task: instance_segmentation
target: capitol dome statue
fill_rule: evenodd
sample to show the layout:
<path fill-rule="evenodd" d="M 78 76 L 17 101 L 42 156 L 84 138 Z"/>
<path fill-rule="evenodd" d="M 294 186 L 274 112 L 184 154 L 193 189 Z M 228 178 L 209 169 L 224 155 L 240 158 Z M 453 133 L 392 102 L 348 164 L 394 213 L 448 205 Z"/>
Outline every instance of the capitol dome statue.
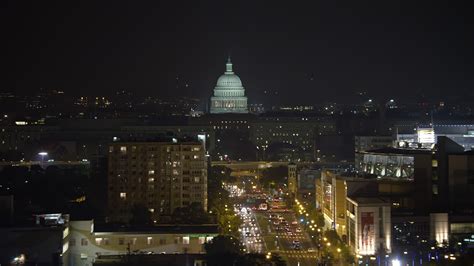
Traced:
<path fill-rule="evenodd" d="M 248 113 L 247 103 L 247 99 L 244 88 L 240 79 L 233 71 L 230 57 L 229 56 L 226 66 L 226 70 L 223 75 L 218 78 L 217 83 L 214 89 L 214 94 L 211 98 L 210 113 L 212 114 L 227 113 Z"/>

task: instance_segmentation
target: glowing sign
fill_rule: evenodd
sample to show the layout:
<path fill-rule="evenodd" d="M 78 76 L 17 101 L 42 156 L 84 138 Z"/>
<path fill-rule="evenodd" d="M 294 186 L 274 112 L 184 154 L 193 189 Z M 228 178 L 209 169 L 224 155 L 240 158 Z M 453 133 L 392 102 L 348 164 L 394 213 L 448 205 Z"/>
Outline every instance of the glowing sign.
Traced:
<path fill-rule="evenodd" d="M 433 128 L 419 128 L 417 129 L 418 141 L 419 143 L 423 143 L 434 144 L 435 142 L 435 133 Z"/>
<path fill-rule="evenodd" d="M 374 216 L 374 212 L 361 212 L 361 236 L 359 242 L 360 250 L 360 254 L 365 255 L 371 255 L 375 254 L 375 237 Z"/>

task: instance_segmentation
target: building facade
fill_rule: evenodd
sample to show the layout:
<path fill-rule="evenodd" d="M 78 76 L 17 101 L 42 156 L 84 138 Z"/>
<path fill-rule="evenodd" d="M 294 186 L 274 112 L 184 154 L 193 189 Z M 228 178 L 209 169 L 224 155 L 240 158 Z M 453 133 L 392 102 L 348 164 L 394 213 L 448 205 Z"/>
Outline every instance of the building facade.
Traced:
<path fill-rule="evenodd" d="M 100 256 L 115 255 L 138 254 L 201 254 L 205 253 L 204 244 L 209 241 L 218 234 L 218 230 L 217 225 L 166 225 L 154 226 L 146 228 L 117 228 L 106 226 L 95 225 L 93 220 L 84 220 L 80 221 L 71 221 L 69 225 L 70 230 L 69 244 L 70 250 L 68 261 L 65 265 L 78 266 L 85 266 L 92 265 Z"/>
<path fill-rule="evenodd" d="M 294 197 L 296 195 L 297 191 L 297 165 L 294 163 L 289 163 L 288 166 L 288 189 L 291 194 Z"/>
<path fill-rule="evenodd" d="M 303 116 L 267 114 L 259 116 L 252 124 L 250 130 L 250 139 L 256 146 L 260 152 L 260 157 L 267 160 L 296 161 L 310 161 L 315 159 L 316 154 L 314 142 L 316 136 L 329 134 L 334 132 L 335 126 L 333 122 L 329 120 L 311 116 Z"/>
<path fill-rule="evenodd" d="M 153 219 L 158 219 L 159 216 L 170 216 L 176 208 L 188 206 L 193 203 L 198 203 L 207 211 L 207 166 L 205 150 L 203 144 L 199 142 L 184 142 L 180 143 L 175 139 L 171 142 L 120 142 L 112 143 L 109 147 L 108 193 L 109 219 L 113 221 L 128 222 L 131 217 L 131 210 L 136 205 L 145 206 L 152 215 Z"/>
<path fill-rule="evenodd" d="M 391 235 L 391 212 L 390 203 L 384 201 L 378 198 L 359 198 L 347 198 L 347 223 L 348 243 L 358 255 L 374 255 L 382 251 L 385 253 L 391 253 L 392 248 Z"/>
<path fill-rule="evenodd" d="M 239 77 L 233 72 L 232 63 L 229 56 L 226 66 L 226 70 L 224 74 L 219 77 L 216 85 L 214 89 L 214 94 L 211 98 L 210 103 L 210 114 L 233 113 L 248 113 L 247 98 L 245 95 L 245 91 L 241 81 Z"/>

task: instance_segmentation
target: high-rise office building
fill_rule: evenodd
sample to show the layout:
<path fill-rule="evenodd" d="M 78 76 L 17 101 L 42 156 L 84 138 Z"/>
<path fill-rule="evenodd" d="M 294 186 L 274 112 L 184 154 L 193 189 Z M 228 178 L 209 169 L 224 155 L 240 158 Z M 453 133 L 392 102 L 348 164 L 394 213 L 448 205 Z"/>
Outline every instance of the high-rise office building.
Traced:
<path fill-rule="evenodd" d="M 204 145 L 198 142 L 179 142 L 175 140 L 171 142 L 120 142 L 112 143 L 109 147 L 108 196 L 109 212 L 109 220 L 114 221 L 128 222 L 131 218 L 131 209 L 138 205 L 146 207 L 152 215 L 154 220 L 161 216 L 170 216 L 176 208 L 188 206 L 193 203 L 198 203 L 207 211 L 207 166 Z"/>

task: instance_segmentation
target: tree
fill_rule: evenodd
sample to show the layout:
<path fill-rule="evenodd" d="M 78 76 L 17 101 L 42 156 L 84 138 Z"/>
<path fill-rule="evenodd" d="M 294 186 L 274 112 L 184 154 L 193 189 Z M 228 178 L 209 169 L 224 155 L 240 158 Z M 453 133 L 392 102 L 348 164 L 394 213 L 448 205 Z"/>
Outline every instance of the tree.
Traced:
<path fill-rule="evenodd" d="M 341 258 L 343 263 L 345 264 L 352 265 L 354 263 L 355 259 L 355 257 L 350 250 L 346 245 L 343 245 L 342 247 Z"/>
<path fill-rule="evenodd" d="M 269 188 L 275 188 L 280 187 L 287 183 L 288 169 L 288 168 L 284 166 L 280 166 L 278 167 L 274 167 L 266 169 L 262 172 L 262 177 L 260 178 L 260 182 L 264 187 Z"/>
<path fill-rule="evenodd" d="M 235 182 L 236 182 L 236 177 L 232 176 L 231 175 L 232 171 L 230 168 L 223 166 L 212 166 L 208 175 L 211 178 L 217 181 L 230 183 Z"/>
<path fill-rule="evenodd" d="M 229 236 L 218 235 L 209 242 L 205 244 L 206 255 L 207 259 L 207 265 L 210 266 L 218 265 L 221 266 L 225 266 L 238 265 L 236 263 L 239 257 L 243 255 L 243 248 L 241 244 L 237 238 Z"/>
<path fill-rule="evenodd" d="M 150 211 L 143 205 L 139 204 L 135 204 L 132 208 L 131 213 L 132 213 L 132 217 L 129 222 L 132 225 L 139 225 L 137 226 L 144 225 L 150 225 L 152 224 L 152 220 Z"/>
<path fill-rule="evenodd" d="M 271 257 L 270 261 L 272 262 L 272 265 L 277 266 L 286 266 L 286 263 L 278 253 L 273 253 L 272 252 Z"/>
<path fill-rule="evenodd" d="M 188 206 L 180 208 L 177 208 L 173 211 L 172 218 L 173 223 L 178 224 L 199 224 L 210 223 L 210 218 L 204 210 L 201 204 L 196 202 L 193 202 Z"/>

